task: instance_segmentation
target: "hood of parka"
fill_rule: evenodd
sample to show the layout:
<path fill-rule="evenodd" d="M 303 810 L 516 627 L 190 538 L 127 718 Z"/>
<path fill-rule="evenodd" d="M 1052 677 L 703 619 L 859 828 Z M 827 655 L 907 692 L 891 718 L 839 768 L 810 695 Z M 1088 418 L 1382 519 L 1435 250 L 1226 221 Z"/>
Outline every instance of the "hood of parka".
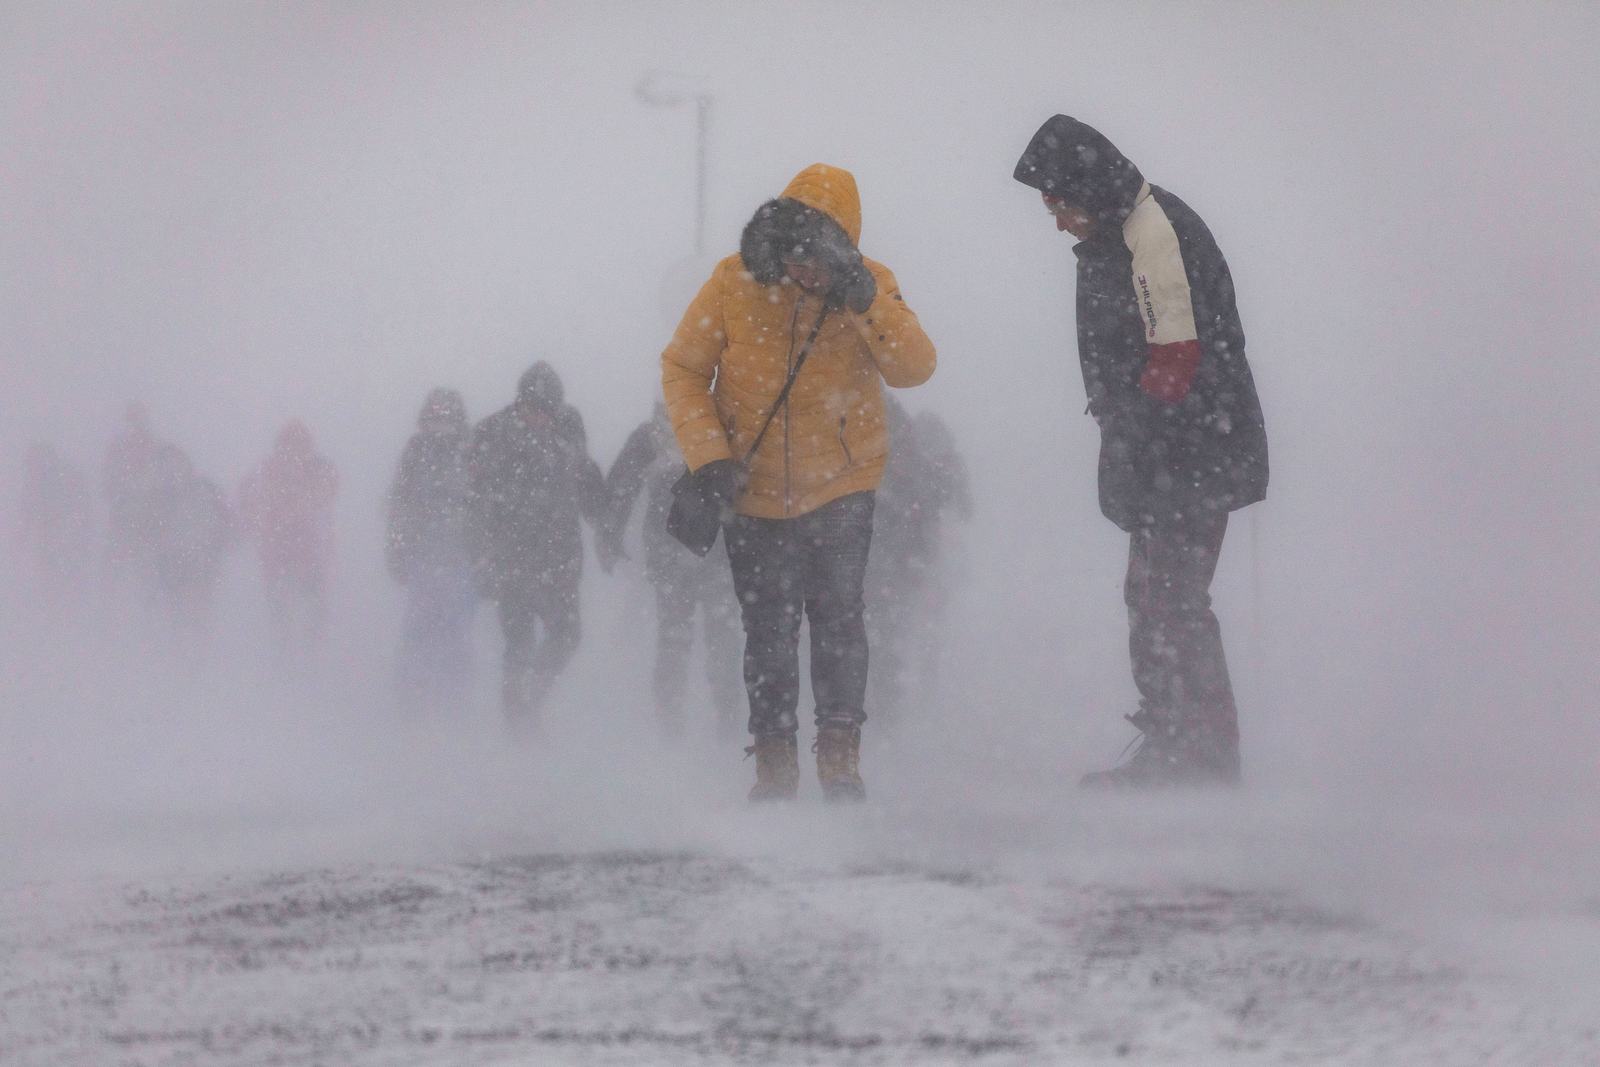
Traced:
<path fill-rule="evenodd" d="M 551 364 L 540 359 L 519 378 L 517 402 L 535 407 L 546 408 L 557 408 L 564 402 L 564 387 L 559 374 Z"/>
<path fill-rule="evenodd" d="M 1120 226 L 1133 209 L 1144 182 L 1141 172 L 1098 130 L 1072 117 L 1058 114 L 1047 120 L 1035 134 L 1016 165 L 1013 176 L 1017 181 L 1086 210 L 1099 222 Z"/>
<path fill-rule="evenodd" d="M 436 387 L 429 392 L 418 415 L 417 424 L 419 430 L 456 433 L 465 432 L 468 427 L 468 417 L 463 397 L 456 389 L 445 387 Z"/>
<path fill-rule="evenodd" d="M 740 254 L 747 270 L 761 284 L 774 285 L 784 277 L 783 259 L 786 254 L 802 258 L 819 258 L 828 263 L 841 262 L 858 245 L 862 226 L 860 199 L 856 183 L 851 172 L 821 162 L 806 167 L 789 182 L 781 196 L 762 204 L 741 235 Z"/>
<path fill-rule="evenodd" d="M 805 168 L 792 179 L 781 195 L 825 214 L 843 228 L 852 245 L 859 244 L 862 225 L 860 198 L 854 177 L 849 171 L 823 163 L 815 163 Z"/>

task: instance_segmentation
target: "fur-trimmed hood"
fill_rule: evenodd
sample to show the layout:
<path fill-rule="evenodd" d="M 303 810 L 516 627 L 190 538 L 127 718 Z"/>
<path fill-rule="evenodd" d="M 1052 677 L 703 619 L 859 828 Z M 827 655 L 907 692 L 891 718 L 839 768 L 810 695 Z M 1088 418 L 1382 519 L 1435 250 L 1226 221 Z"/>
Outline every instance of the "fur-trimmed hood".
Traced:
<path fill-rule="evenodd" d="M 840 265 L 853 261 L 861 230 L 861 204 L 855 180 L 849 171 L 818 162 L 804 169 L 789 183 L 780 197 L 762 204 L 741 235 L 740 254 L 746 268 L 760 284 L 776 284 L 784 277 L 783 255 L 797 254 Z"/>

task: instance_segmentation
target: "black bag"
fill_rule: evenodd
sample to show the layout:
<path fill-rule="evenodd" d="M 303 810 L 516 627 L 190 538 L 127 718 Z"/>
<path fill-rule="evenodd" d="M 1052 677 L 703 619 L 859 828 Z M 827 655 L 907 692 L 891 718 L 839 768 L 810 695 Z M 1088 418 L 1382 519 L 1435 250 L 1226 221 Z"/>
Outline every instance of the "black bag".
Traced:
<path fill-rule="evenodd" d="M 707 555 L 715 543 L 720 528 L 727 517 L 724 513 L 726 505 L 707 491 L 704 481 L 686 468 L 671 488 L 672 502 L 666 519 L 666 529 L 671 536 L 699 556 Z"/>
<path fill-rule="evenodd" d="M 724 500 L 709 491 L 705 481 L 686 468 L 671 488 L 672 500 L 666 522 L 667 533 L 697 555 L 704 558 L 714 545 L 720 528 L 731 516 L 732 505 L 742 493 L 748 472 L 748 464 L 761 444 L 777 413 L 786 403 L 791 389 L 826 318 L 829 308 L 826 304 L 806 339 L 772 408 L 748 451 L 738 465 L 741 476 L 732 499 Z"/>

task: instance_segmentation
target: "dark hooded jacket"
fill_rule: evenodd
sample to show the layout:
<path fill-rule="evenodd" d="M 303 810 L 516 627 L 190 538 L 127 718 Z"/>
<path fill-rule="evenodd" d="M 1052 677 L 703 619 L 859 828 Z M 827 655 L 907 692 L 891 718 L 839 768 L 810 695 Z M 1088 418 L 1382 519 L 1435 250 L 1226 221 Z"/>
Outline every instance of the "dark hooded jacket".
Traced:
<path fill-rule="evenodd" d="M 883 480 L 878 490 L 874 511 L 872 563 L 882 569 L 922 568 L 932 563 L 936 552 L 940 502 L 939 473 L 914 430 L 911 416 L 893 396 L 885 397 L 886 422 L 895 445 L 887 463 Z"/>
<path fill-rule="evenodd" d="M 465 566 L 468 559 L 467 532 L 468 506 L 468 449 L 471 433 L 464 404 L 456 391 L 440 389 L 430 394 L 419 416 L 419 429 L 406 444 L 388 500 L 386 559 L 391 575 L 403 585 L 424 570 Z"/>
<path fill-rule="evenodd" d="M 542 360 L 522 376 L 517 401 L 480 422 L 473 432 L 469 464 L 469 531 L 481 588 L 492 595 L 507 586 L 537 581 L 554 572 L 577 574 L 582 560 L 580 517 L 599 527 L 607 513 L 603 474 L 588 453 L 583 421 L 576 409 L 564 402 L 564 392 L 558 373 Z"/>
<path fill-rule="evenodd" d="M 196 472 L 188 456 L 174 444 L 159 445 L 155 458 L 156 483 L 153 500 L 158 536 L 152 548 L 155 575 L 169 590 L 209 591 L 219 579 L 224 555 L 234 539 L 234 524 L 225 492 L 213 481 Z"/>
<path fill-rule="evenodd" d="M 1090 409 L 1103 431 L 1098 480 L 1103 513 L 1125 531 L 1201 509 L 1231 511 L 1263 499 L 1269 477 L 1264 418 L 1245 353 L 1245 340 L 1227 262 L 1201 218 L 1173 194 L 1147 183 L 1138 169 L 1097 130 L 1061 114 L 1044 123 L 1018 162 L 1016 180 L 1082 208 L 1096 220 L 1094 235 L 1077 245 L 1077 326 L 1080 360 Z"/>

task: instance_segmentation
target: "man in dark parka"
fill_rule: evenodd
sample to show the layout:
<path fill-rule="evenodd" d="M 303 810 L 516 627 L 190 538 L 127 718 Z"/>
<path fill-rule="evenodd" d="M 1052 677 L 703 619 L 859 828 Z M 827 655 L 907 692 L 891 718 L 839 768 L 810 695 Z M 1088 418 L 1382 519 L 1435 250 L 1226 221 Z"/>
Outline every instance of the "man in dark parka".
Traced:
<path fill-rule="evenodd" d="M 1142 732 L 1141 745 L 1124 766 L 1085 778 L 1085 785 L 1236 782 L 1239 775 L 1237 712 L 1209 589 L 1231 512 L 1264 499 L 1268 476 L 1266 436 L 1228 266 L 1202 219 L 1176 196 L 1145 181 L 1140 171 L 1097 130 L 1069 116 L 1055 115 L 1040 128 L 1017 164 L 1013 177 L 1040 192 L 1059 229 L 1077 237 L 1077 333 L 1088 407 L 1102 431 L 1098 490 L 1103 514 L 1131 536 L 1125 595 L 1131 623 L 1130 651 L 1142 708 L 1128 719 Z"/>
<path fill-rule="evenodd" d="M 581 636 L 579 593 L 583 555 L 580 518 L 602 531 L 608 510 L 603 474 L 588 452 L 583 420 L 577 410 L 565 401 L 561 379 L 551 365 L 540 360 L 521 377 L 515 402 L 480 422 L 473 432 L 469 461 L 469 536 L 480 593 L 497 602 L 505 642 L 502 700 L 509 723 L 524 728 L 537 728 L 538 716 L 554 682 L 578 648 Z"/>

